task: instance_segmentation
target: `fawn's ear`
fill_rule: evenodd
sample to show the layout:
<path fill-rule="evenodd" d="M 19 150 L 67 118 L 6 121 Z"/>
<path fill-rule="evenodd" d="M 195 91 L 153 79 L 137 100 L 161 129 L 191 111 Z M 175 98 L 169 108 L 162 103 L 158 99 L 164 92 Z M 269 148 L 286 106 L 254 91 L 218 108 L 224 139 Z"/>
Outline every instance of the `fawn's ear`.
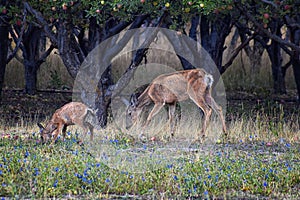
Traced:
<path fill-rule="evenodd" d="M 37 123 L 38 127 L 43 130 L 44 129 L 45 129 L 43 125 L 41 123 Z"/>

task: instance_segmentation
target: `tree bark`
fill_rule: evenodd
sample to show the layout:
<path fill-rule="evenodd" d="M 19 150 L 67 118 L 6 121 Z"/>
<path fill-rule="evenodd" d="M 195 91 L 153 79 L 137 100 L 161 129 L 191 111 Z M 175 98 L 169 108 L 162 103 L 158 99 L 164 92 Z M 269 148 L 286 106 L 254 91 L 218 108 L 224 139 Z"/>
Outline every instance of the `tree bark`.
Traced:
<path fill-rule="evenodd" d="M 268 54 L 271 62 L 273 81 L 273 85 L 274 93 L 277 94 L 282 94 L 286 93 L 286 89 L 285 85 L 284 76 L 282 69 L 282 62 L 283 60 L 280 45 L 278 42 L 272 39 L 270 44 L 267 49 Z M 274 22 L 270 23 L 271 28 L 270 28 L 273 33 L 279 37 L 281 37 L 281 30 L 280 22 L 276 21 L 272 21 Z"/>
<path fill-rule="evenodd" d="M 0 61 L 0 103 L 2 99 L 2 90 L 4 83 L 5 69 L 6 69 L 8 50 L 8 46 L 9 42 L 8 37 L 8 27 L 1 19 L 0 24 Z"/>
<path fill-rule="evenodd" d="M 28 94 L 33 95 L 36 93 L 37 87 L 37 71 L 40 66 L 39 60 L 40 52 L 41 46 L 40 48 L 41 34 L 42 30 L 32 24 L 30 24 L 23 38 L 23 47 L 22 45 L 21 49 L 23 52 L 24 63 L 25 73 L 25 92 Z"/>
<path fill-rule="evenodd" d="M 200 23 L 201 44 L 203 48 L 207 51 L 215 63 L 219 71 L 219 72 L 223 73 L 225 71 L 222 69 L 223 53 L 225 49 L 224 45 L 226 38 L 229 34 L 231 30 L 233 23 L 232 18 L 228 15 L 226 15 L 221 18 L 217 17 L 213 20 L 215 21 L 211 21 L 206 17 L 208 16 L 201 16 Z M 217 74 L 217 72 L 213 72 L 213 74 Z"/>
<path fill-rule="evenodd" d="M 291 56 L 293 71 L 296 84 L 296 86 L 298 94 L 298 103 L 300 103 L 300 51 L 296 50 L 292 51 L 292 56 Z M 292 42 L 297 45 L 300 45 L 300 30 L 298 29 L 295 29 L 291 30 L 291 42 Z M 300 22 L 300 19 L 299 20 Z"/>
<path fill-rule="evenodd" d="M 140 15 L 142 16 L 137 16 L 130 27 L 128 32 L 122 37 L 118 43 L 116 40 L 111 40 L 110 44 L 111 48 L 107 47 L 107 52 L 106 52 L 101 64 L 108 67 L 102 72 L 100 79 L 96 78 L 96 80 L 99 80 L 97 87 L 98 92 L 96 98 L 95 105 L 97 109 L 97 113 L 96 113 L 100 127 L 106 127 L 108 120 L 108 109 L 110 105 L 112 97 L 112 93 L 111 88 L 113 88 L 113 83 L 111 71 L 111 61 L 123 48 L 131 38 L 134 31 L 130 31 L 140 27 L 145 19 L 146 19 L 148 15 Z M 115 24 L 114 28 L 106 27 L 111 29 L 105 31 L 111 33 L 104 36 L 103 39 L 104 40 L 110 37 L 110 34 L 116 34 L 123 30 L 127 24 L 122 22 L 121 24 Z"/>

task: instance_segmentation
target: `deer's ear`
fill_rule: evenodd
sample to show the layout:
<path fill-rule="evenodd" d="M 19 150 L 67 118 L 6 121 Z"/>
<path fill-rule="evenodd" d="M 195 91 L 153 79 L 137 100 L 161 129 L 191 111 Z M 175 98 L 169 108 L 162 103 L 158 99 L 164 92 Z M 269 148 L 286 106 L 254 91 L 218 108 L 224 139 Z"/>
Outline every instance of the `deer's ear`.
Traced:
<path fill-rule="evenodd" d="M 132 94 L 130 100 L 130 105 L 134 107 L 138 106 L 137 105 L 138 98 L 136 94 Z"/>
<path fill-rule="evenodd" d="M 41 123 L 37 123 L 38 127 L 42 130 L 45 129 L 43 125 Z"/>
<path fill-rule="evenodd" d="M 122 97 L 121 96 L 121 101 L 127 106 L 131 105 L 130 104 L 129 102 L 126 98 Z"/>

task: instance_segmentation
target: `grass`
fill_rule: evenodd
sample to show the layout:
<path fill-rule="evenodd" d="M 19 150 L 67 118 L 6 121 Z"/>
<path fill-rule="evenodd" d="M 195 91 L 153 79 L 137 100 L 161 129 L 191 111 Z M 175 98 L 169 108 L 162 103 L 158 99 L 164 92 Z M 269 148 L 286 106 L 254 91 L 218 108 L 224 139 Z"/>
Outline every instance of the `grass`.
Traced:
<path fill-rule="evenodd" d="M 157 117 L 148 131 L 149 135 L 147 142 L 140 142 L 136 137 L 138 131 L 127 132 L 120 127 L 116 129 L 115 124 L 96 132 L 96 139 L 92 142 L 86 139 L 84 147 L 77 144 L 81 131 L 75 126 L 68 132 L 66 141 L 58 141 L 53 147 L 41 144 L 37 128 L 33 126 L 13 128 L 1 131 L 0 148 L 0 197 L 9 198 L 115 198 L 123 197 L 147 199 L 154 198 L 199 198 L 203 199 L 226 198 L 279 198 L 298 199 L 300 186 L 299 119 L 297 115 L 285 116 L 283 109 L 279 108 L 274 114 L 283 117 L 276 120 L 270 120 L 271 115 L 261 112 L 251 118 L 246 115 L 233 117 L 229 123 L 230 132 L 228 138 L 214 136 L 218 119 L 212 121 L 207 134 L 219 139 L 214 142 L 201 144 L 189 142 L 199 129 L 197 120 L 191 120 L 194 124 L 179 125 L 174 139 L 164 140 L 168 128 Z M 181 133 L 182 129 L 191 135 Z M 188 141 L 184 146 L 182 141 Z M 149 139 L 154 135 L 156 139 Z"/>

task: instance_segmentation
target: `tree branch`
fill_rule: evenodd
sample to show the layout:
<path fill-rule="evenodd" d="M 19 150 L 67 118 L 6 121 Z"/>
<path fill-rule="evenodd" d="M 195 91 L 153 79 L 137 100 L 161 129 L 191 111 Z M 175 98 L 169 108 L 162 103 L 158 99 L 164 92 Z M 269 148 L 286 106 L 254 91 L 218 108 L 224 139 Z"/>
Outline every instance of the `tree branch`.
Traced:
<path fill-rule="evenodd" d="M 46 59 L 50 54 L 54 48 L 54 45 L 51 44 L 49 48 L 43 53 L 37 62 L 39 67 L 43 62 L 45 62 Z"/>
<path fill-rule="evenodd" d="M 231 56 L 226 64 L 222 66 L 220 72 L 221 74 L 224 73 L 233 62 L 239 53 L 245 46 L 249 44 L 249 43 L 256 35 L 257 34 L 252 34 L 254 35 L 249 36 L 244 42 L 237 47 L 231 55 Z"/>
<path fill-rule="evenodd" d="M 24 9 L 23 12 L 23 17 L 21 25 L 22 23 L 22 25 L 20 33 L 18 34 L 19 36 L 17 37 L 10 26 L 9 31 L 16 45 L 14 49 L 13 49 L 11 54 L 9 55 L 7 59 L 7 63 L 9 63 L 15 56 L 20 47 L 21 47 L 24 33 L 25 33 L 25 27 L 26 27 L 25 25 L 27 13 L 26 9 Z"/>
<path fill-rule="evenodd" d="M 165 11 L 164 12 L 156 24 L 153 28 L 148 28 L 149 33 L 145 35 L 147 35 L 148 36 L 137 51 L 136 51 L 135 55 L 132 60 L 130 65 L 122 76 L 116 84 L 109 89 L 114 91 L 112 95 L 111 98 L 113 98 L 120 94 L 120 93 L 130 81 L 136 70 L 147 52 L 150 45 L 153 42 L 157 35 L 163 22 L 168 14 L 168 13 L 169 12 Z"/>
<path fill-rule="evenodd" d="M 47 22 L 43 17 L 41 13 L 32 8 L 29 4 L 30 3 L 24 2 L 24 9 L 28 10 L 28 12 L 30 12 L 36 18 L 43 28 L 46 34 L 51 41 L 52 45 L 53 44 L 56 48 L 57 46 L 58 41 L 55 35 L 52 31 Z"/>
<path fill-rule="evenodd" d="M 277 9 L 278 7 L 278 5 L 271 1 L 267 0 L 260 0 L 263 2 L 272 6 Z"/>
<path fill-rule="evenodd" d="M 236 7 L 255 25 L 258 29 L 268 37 L 277 42 L 284 45 L 288 46 L 297 51 L 300 51 L 300 47 L 297 45 L 293 43 L 287 41 L 279 37 L 278 36 L 271 33 L 260 24 L 251 14 L 238 3 L 235 3 Z"/>

